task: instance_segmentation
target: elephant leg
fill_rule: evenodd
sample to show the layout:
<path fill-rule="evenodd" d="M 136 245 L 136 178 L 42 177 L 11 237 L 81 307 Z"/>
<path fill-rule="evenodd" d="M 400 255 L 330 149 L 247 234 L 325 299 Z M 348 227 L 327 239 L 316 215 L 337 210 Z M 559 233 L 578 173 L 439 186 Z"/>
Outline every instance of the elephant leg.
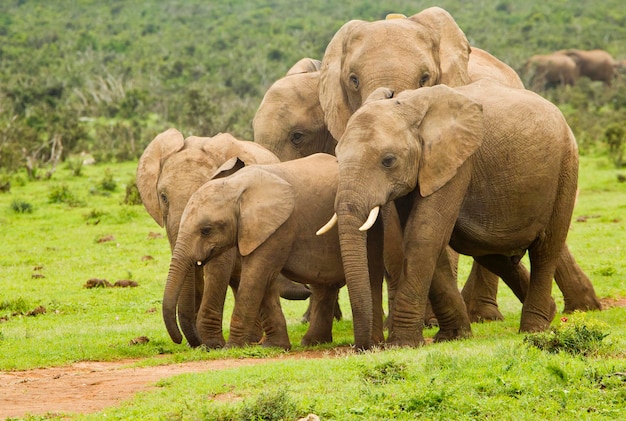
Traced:
<path fill-rule="evenodd" d="M 311 290 L 304 284 L 292 281 L 280 273 L 275 281 L 276 282 L 280 297 L 289 300 L 305 300 L 309 298 L 311 294 Z"/>
<path fill-rule="evenodd" d="M 490 272 L 475 261 L 474 260 L 470 273 L 462 291 L 462 295 L 466 304 L 469 317 L 472 322 L 503 320 L 504 318 L 498 308 L 497 299 L 497 295 L 499 279 L 498 276 Z"/>
<path fill-rule="evenodd" d="M 338 321 L 342 320 L 343 317 L 341 308 L 338 300 L 337 298 L 333 311 L 333 315 L 334 319 Z M 311 319 L 311 303 L 310 301 L 308 306 L 306 310 L 301 319 L 301 323 L 309 323 Z"/>
<path fill-rule="evenodd" d="M 288 336 L 286 321 L 281 307 L 280 300 L 279 288 L 275 281 L 272 281 L 270 286 L 265 294 L 261 303 L 260 312 L 260 317 L 265 335 L 261 341 L 262 347 L 276 347 L 290 350 L 291 346 Z"/>
<path fill-rule="evenodd" d="M 519 300 L 523 303 L 526 297 L 528 289 L 530 277 L 529 271 L 521 264 L 517 258 L 513 259 L 502 255 L 487 255 L 485 256 L 475 256 L 474 260 L 487 271 L 503 279 Z"/>
<path fill-rule="evenodd" d="M 270 258 L 263 258 L 258 251 L 255 257 L 247 256 L 242 259 L 242 265 L 240 283 L 235 299 L 235 304 L 231 318 L 229 338 L 225 347 L 232 347 L 243 346 L 250 343 L 258 343 L 255 333 L 255 323 L 260 313 L 263 320 L 263 327 L 266 331 L 267 336 L 264 346 L 279 346 L 286 349 L 290 348 L 289 339 L 287 335 L 286 322 L 280 308 L 278 292 L 273 283 L 279 272 L 279 268 L 284 262 L 279 262 Z"/>
<path fill-rule="evenodd" d="M 441 253 L 436 266 L 428 296 L 432 305 L 433 310 L 437 318 L 440 329 L 434 338 L 435 342 L 464 338 L 472 336 L 471 327 L 465 304 L 457 286 L 456 270 L 454 271 L 455 265 L 451 264 L 449 251 L 446 249 Z"/>
<path fill-rule="evenodd" d="M 372 334 L 371 339 L 373 344 L 381 344 L 385 342 L 383 320 L 384 316 L 382 303 L 384 274 L 385 272 L 383 250 L 383 225 L 380 220 L 368 231 L 367 238 L 367 243 L 368 265 L 370 277 L 372 306 L 373 311 L 372 330 Z"/>
<path fill-rule="evenodd" d="M 584 311 L 591 310 L 600 310 L 601 306 L 594 289 L 592 283 L 576 262 L 567 245 L 563 246 L 555 272 L 555 280 L 564 297 L 564 312 L 572 312 L 578 310 Z"/>
<path fill-rule="evenodd" d="M 319 344 L 332 342 L 332 330 L 333 318 L 339 291 L 337 287 L 315 285 L 311 285 L 312 293 L 310 300 L 310 324 L 309 328 L 302 339 L 301 344 L 305 346 L 315 345 Z"/>
<path fill-rule="evenodd" d="M 200 307 L 196 323 L 197 329 L 203 344 L 210 349 L 224 347 L 225 341 L 222 330 L 224 306 L 226 295 L 233 271 L 233 267 L 236 257 L 235 250 L 232 249 L 213 259 L 204 267 L 204 290 Z M 237 285 L 236 278 L 233 284 Z"/>

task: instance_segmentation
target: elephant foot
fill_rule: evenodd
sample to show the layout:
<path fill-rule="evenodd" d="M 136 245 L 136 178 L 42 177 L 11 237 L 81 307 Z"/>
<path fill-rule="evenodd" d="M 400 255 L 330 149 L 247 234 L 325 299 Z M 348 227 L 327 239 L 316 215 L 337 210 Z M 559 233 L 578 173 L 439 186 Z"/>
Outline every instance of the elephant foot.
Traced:
<path fill-rule="evenodd" d="M 471 322 L 481 322 L 496 321 L 500 321 L 505 320 L 503 316 L 496 305 L 490 304 L 477 304 L 473 303 L 468 306 L 468 315 Z"/>
<path fill-rule="evenodd" d="M 219 349 L 224 347 L 226 343 L 223 337 L 221 338 L 211 338 L 207 340 L 203 341 L 203 345 L 208 349 Z"/>
<path fill-rule="evenodd" d="M 584 295 L 578 299 L 574 300 L 570 298 L 571 299 L 565 299 L 565 303 L 563 313 L 571 313 L 577 311 L 582 311 L 601 310 L 601 303 L 597 298 L 594 293 L 593 295 L 589 294 Z"/>
<path fill-rule="evenodd" d="M 401 347 L 410 347 L 414 348 L 423 346 L 425 343 L 421 329 L 419 332 L 415 332 L 403 334 L 395 332 L 391 333 L 386 343 L 386 348 Z"/>
<path fill-rule="evenodd" d="M 291 345 L 289 339 L 274 338 L 265 336 L 259 343 L 265 348 L 281 348 L 287 351 L 291 349 Z"/>
<path fill-rule="evenodd" d="M 446 329 L 440 329 L 434 337 L 433 340 L 435 342 L 442 342 L 470 338 L 472 335 L 471 328 L 463 327 L 464 328 Z"/>
<path fill-rule="evenodd" d="M 328 343 L 332 343 L 333 339 L 332 338 L 332 334 L 328 335 L 329 334 L 321 335 L 309 335 L 308 333 L 303 336 L 301 341 L 301 345 L 306 346 L 311 346 Z"/>
<path fill-rule="evenodd" d="M 540 309 L 524 305 L 522 311 L 520 326 L 520 332 L 529 332 L 527 333 L 545 331 L 549 329 L 552 320 L 553 320 L 556 313 L 556 305 L 552 299 L 551 304 L 548 314 Z"/>

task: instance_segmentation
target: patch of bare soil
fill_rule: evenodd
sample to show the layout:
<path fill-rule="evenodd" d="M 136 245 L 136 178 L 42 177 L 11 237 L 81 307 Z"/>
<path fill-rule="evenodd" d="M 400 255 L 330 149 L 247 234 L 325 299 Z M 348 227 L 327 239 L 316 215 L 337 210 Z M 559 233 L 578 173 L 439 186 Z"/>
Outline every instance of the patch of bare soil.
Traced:
<path fill-rule="evenodd" d="M 289 359 L 306 359 L 330 357 L 337 354 L 332 351 L 305 351 L 307 352 L 290 353 L 270 358 L 252 358 L 200 361 L 145 367 L 132 367 L 138 360 L 128 360 L 113 362 L 80 362 L 68 366 L 9 372 L 0 372 L 0 419 L 30 415 L 77 413 L 92 413 L 120 403 L 131 398 L 136 393 L 154 388 L 159 380 L 183 373 L 212 371 L 274 362 Z"/>

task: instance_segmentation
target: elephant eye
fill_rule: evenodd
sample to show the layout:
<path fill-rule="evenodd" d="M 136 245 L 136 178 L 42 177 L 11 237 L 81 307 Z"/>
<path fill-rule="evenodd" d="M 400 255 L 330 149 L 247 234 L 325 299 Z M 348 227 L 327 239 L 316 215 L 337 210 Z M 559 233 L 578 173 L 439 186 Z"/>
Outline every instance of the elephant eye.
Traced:
<path fill-rule="evenodd" d="M 210 227 L 207 226 L 200 229 L 200 232 L 202 236 L 209 236 L 211 233 L 211 227 Z"/>
<path fill-rule="evenodd" d="M 421 77 L 421 78 L 419 82 L 419 87 L 421 87 L 425 86 L 428 81 L 429 81 L 430 77 L 431 76 L 427 73 Z"/>
<path fill-rule="evenodd" d="M 303 133 L 299 132 L 295 132 L 291 134 L 290 140 L 294 145 L 298 145 L 299 144 L 304 140 L 304 136 Z"/>
<path fill-rule="evenodd" d="M 168 199 L 166 194 L 165 193 L 161 193 L 160 198 L 164 205 L 168 205 Z"/>
<path fill-rule="evenodd" d="M 359 87 L 359 80 L 357 76 L 355 75 L 350 75 L 350 81 L 353 85 L 355 89 L 358 89 Z"/>
<path fill-rule="evenodd" d="M 381 162 L 383 166 L 387 168 L 391 168 L 395 163 L 397 159 L 394 155 L 390 154 L 388 154 L 383 158 Z"/>

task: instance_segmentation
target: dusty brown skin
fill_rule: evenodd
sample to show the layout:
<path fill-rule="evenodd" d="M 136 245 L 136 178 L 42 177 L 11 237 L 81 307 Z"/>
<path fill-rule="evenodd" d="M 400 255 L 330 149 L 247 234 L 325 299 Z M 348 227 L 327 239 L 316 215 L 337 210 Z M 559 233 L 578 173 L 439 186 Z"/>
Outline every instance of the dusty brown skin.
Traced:
<path fill-rule="evenodd" d="M 190 196 L 203 184 L 216 174 L 221 166 L 228 162 L 238 162 L 243 165 L 278 162 L 278 158 L 264 148 L 252 142 L 241 141 L 228 134 L 219 134 L 213 137 L 191 137 L 185 138 L 177 129 L 169 129 L 156 137 L 148 146 L 140 158 L 137 171 L 137 185 L 145 208 L 158 224 L 165 228 L 172 250 L 175 246 L 181 215 Z M 199 269 L 190 274 L 179 303 L 178 308 L 181 327 L 190 345 L 195 346 L 202 344 L 201 338 L 196 329 L 196 312 L 202 298 L 204 276 L 223 276 L 235 290 L 238 282 L 238 268 L 235 254 L 223 256 L 225 266 L 232 265 L 232 272 L 213 274 Z M 306 291 L 299 291 L 293 287 L 291 282 L 281 277 L 281 290 L 288 299 L 303 299 L 298 294 L 306 294 Z M 222 335 L 213 342 L 224 342 Z M 175 341 L 180 342 L 183 337 L 175 337 Z M 221 293 L 226 295 L 226 286 Z M 261 332 L 257 332 L 258 340 Z"/>
<path fill-rule="evenodd" d="M 302 341 L 306 345 L 332 341 L 332 318 L 337 289 L 346 284 L 336 230 L 323 236 L 316 236 L 316 231 L 332 216 L 337 182 L 337 165 L 335 157 L 327 154 L 315 154 L 308 157 L 276 164 L 245 167 L 229 177 L 208 182 L 191 197 L 181 220 L 178 238 L 174 250 L 163 301 L 164 319 L 171 336 L 176 336 L 175 306 L 185 278 L 197 262 L 209 267 L 224 252 L 236 246 L 241 257 L 241 279 L 231 322 L 231 332 L 226 346 L 241 346 L 247 343 L 250 333 L 251 321 L 260 309 L 265 319 L 263 325 L 272 327 L 266 334 L 263 346 L 290 347 L 285 321 L 276 292 L 272 287 L 272 281 L 279 272 L 296 282 L 309 283 L 313 291 L 311 324 Z M 382 342 L 382 296 L 374 294 L 375 303 L 367 306 L 377 308 L 371 341 Z M 208 323 L 216 318 L 211 315 L 222 310 L 203 300 L 198 318 Z M 369 289 L 381 291 L 383 269 L 381 265 L 370 268 L 375 287 L 365 286 Z M 370 236 L 370 253 L 383 253 L 380 246 L 382 233 L 375 229 Z M 212 296 L 213 282 L 206 282 L 204 296 Z M 371 257 L 373 262 L 380 262 L 380 258 Z M 220 329 L 216 324 L 212 329 Z"/>
<path fill-rule="evenodd" d="M 393 329 L 387 341 L 393 345 L 416 346 L 424 343 L 419 321 L 429 295 L 435 309 L 448 307 L 444 314 L 436 314 L 443 331 L 464 332 L 470 324 L 456 325 L 458 307 L 450 304 L 455 298 L 455 279 L 445 279 L 437 269 L 448 263 L 444 247 L 449 243 L 458 253 L 473 256 L 480 264 L 501 277 L 524 300 L 520 331 L 546 330 L 557 311 L 550 294 L 552 281 L 569 226 L 577 189 L 578 157 L 576 142 L 560 111 L 552 104 L 530 91 L 510 88 L 488 81 L 482 81 L 458 88 L 440 86 L 403 92 L 397 98 L 374 100 L 387 95 L 376 92 L 371 100 L 352 117 L 337 149 L 340 179 L 335 207 L 339 217 L 339 230 L 348 287 L 369 281 L 360 267 L 366 266 L 367 253 L 360 227 L 372 208 L 394 200 L 404 225 L 405 282 L 399 285 L 393 316 Z M 530 275 L 518 261 L 528 251 L 532 269 Z"/>
<path fill-rule="evenodd" d="M 535 55 L 529 58 L 524 66 L 524 70 L 530 89 L 536 91 L 540 91 L 552 87 L 562 85 L 574 85 L 579 77 L 579 70 L 574 60 L 566 55 L 557 53 L 542 55 Z"/>
<path fill-rule="evenodd" d="M 618 73 L 616 63 L 611 54 L 606 51 L 598 49 L 592 50 L 568 49 L 564 50 L 560 50 L 556 53 L 566 55 L 575 61 L 580 76 L 584 76 L 594 81 L 602 81 L 605 85 L 610 86 L 614 79 L 618 77 Z"/>

